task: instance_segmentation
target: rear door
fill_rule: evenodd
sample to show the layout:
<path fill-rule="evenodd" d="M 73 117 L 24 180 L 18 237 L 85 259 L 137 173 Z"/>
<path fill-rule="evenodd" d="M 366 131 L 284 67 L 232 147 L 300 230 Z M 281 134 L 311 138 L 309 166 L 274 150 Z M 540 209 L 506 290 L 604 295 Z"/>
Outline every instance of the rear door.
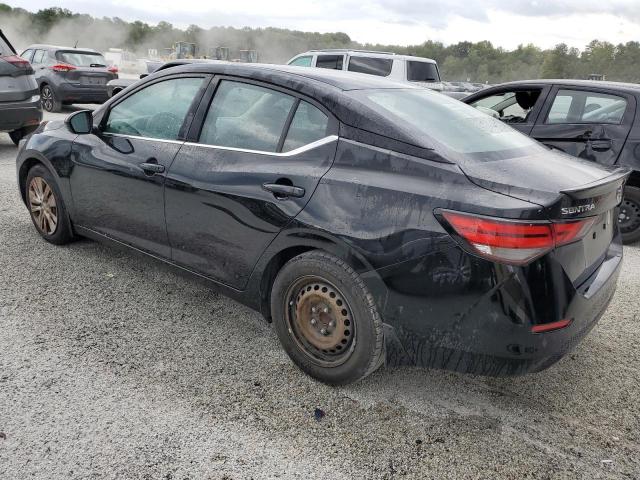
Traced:
<path fill-rule="evenodd" d="M 73 145 L 73 167 L 70 177 L 76 224 L 145 251 L 166 258 L 170 257 L 164 214 L 164 188 L 165 176 L 182 144 L 196 106 L 211 77 L 198 73 L 161 78 L 138 88 L 112 106 L 95 133 L 78 136 Z"/>
<path fill-rule="evenodd" d="M 568 154 L 606 165 L 615 164 L 628 136 L 635 117 L 636 99 L 631 95 L 599 88 L 556 86 L 555 85 L 531 134 L 534 138 L 552 148 L 560 150 Z"/>
<path fill-rule="evenodd" d="M 243 289 L 259 257 L 275 237 L 307 204 L 320 179 L 332 165 L 337 145 L 337 123 L 327 111 L 312 100 L 298 97 L 295 93 L 261 83 L 221 76 L 210 88 L 198 111 L 188 142 L 182 147 L 168 173 L 165 187 L 167 228 L 174 262 L 237 289 Z"/>

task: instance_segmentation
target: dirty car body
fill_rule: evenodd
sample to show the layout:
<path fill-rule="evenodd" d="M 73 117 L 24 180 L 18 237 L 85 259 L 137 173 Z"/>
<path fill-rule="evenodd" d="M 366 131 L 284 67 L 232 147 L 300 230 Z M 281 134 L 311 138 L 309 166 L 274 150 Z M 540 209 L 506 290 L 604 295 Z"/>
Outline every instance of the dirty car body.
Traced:
<path fill-rule="evenodd" d="M 76 234 L 131 248 L 204 278 L 218 289 L 270 318 L 271 286 L 279 270 L 293 257 L 312 250 L 326 252 L 351 266 L 370 292 L 383 320 L 386 365 L 417 365 L 488 375 L 514 375 L 547 368 L 576 346 L 603 314 L 614 292 L 623 254 L 615 217 L 628 171 L 614 166 L 604 167 L 556 153 L 456 100 L 422 89 L 358 75 L 303 68 L 219 63 L 185 65 L 156 72 L 111 100 L 94 113 L 92 133 L 78 136 L 60 121 L 41 127 L 22 148 L 17 159 L 18 182 L 23 187 L 28 170 L 39 162 L 55 174 Z M 281 125 L 250 129 L 230 116 L 210 130 L 207 119 L 234 85 L 263 88 L 286 97 L 269 107 L 270 118 L 285 118 Z M 178 117 L 163 114 L 132 126 L 116 122 L 130 97 L 176 79 L 188 79 L 192 93 Z M 302 105 L 327 119 L 322 135 L 311 135 L 305 123 L 300 129 L 303 139 L 288 146 L 296 109 Z M 273 134 L 280 138 L 275 149 L 258 144 Z M 229 146 L 229 139 L 251 142 L 252 148 Z M 257 100 L 237 95 L 233 105 Z M 161 139 L 172 122 L 174 138 Z"/>

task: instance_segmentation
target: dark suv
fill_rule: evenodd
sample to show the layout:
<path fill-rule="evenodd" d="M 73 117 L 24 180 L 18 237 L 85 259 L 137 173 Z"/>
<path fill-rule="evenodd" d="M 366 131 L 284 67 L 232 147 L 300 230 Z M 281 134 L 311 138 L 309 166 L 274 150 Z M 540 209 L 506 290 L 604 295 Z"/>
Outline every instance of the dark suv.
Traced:
<path fill-rule="evenodd" d="M 22 138 L 36 128 L 42 118 L 42 111 L 40 107 L 40 97 L 36 82 L 34 78 L 32 67 L 26 59 L 18 57 L 14 48 L 0 30 L 0 131 L 8 131 L 13 142 L 17 144 Z"/>
<path fill-rule="evenodd" d="M 107 82 L 118 77 L 116 68 L 106 66 L 106 61 L 102 54 L 94 50 L 52 46 L 48 45 L 32 45 L 22 53 L 22 57 L 31 62 L 41 94 L 43 108 L 50 112 L 55 112 L 61 109 L 62 104 L 85 103 L 103 103 L 108 99 Z"/>

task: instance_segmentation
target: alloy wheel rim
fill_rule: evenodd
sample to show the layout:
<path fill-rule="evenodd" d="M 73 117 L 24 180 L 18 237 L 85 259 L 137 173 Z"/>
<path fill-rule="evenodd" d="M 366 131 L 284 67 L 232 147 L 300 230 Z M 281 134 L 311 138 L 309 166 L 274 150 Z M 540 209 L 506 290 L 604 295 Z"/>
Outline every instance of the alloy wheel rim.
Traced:
<path fill-rule="evenodd" d="M 335 367 L 345 363 L 354 351 L 356 336 L 356 327 L 351 309 L 343 295 L 335 286 L 323 279 L 309 276 L 299 279 L 288 289 L 286 297 L 287 304 L 285 308 L 288 331 L 292 338 L 298 346 L 315 364 L 325 367 Z"/>
<path fill-rule="evenodd" d="M 55 195 L 49 184 L 41 177 L 34 177 L 31 181 L 29 187 L 28 195 L 30 211 L 35 224 L 42 233 L 46 235 L 53 235 L 57 229 L 58 223 L 58 210 Z"/>
<path fill-rule="evenodd" d="M 629 233 L 634 231 L 640 227 L 640 204 L 634 201 L 628 199 L 624 199 L 621 205 L 618 220 L 619 226 L 622 233 Z"/>
<path fill-rule="evenodd" d="M 53 107 L 53 94 L 50 88 L 48 87 L 44 87 L 41 93 L 41 98 L 44 109 L 48 111 L 51 111 Z"/>

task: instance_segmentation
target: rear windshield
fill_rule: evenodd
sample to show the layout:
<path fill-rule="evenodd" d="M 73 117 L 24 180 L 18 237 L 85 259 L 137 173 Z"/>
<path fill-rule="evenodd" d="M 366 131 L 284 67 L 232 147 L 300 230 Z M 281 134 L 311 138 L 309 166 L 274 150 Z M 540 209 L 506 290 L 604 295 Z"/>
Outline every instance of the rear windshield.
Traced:
<path fill-rule="evenodd" d="M 426 142 L 438 151 L 449 153 L 455 159 L 469 159 L 490 160 L 520 156 L 531 154 L 532 150 L 543 149 L 536 142 L 500 121 L 450 97 L 422 88 L 410 89 L 353 90 L 352 94 L 369 107 L 419 138 L 425 138 Z"/>
<path fill-rule="evenodd" d="M 56 58 L 61 61 L 78 67 L 106 67 L 106 60 L 101 54 L 92 52 L 62 51 L 56 52 Z"/>
<path fill-rule="evenodd" d="M 432 63 L 417 61 L 407 61 L 407 80 L 415 82 L 439 82 L 440 80 L 438 69 L 436 64 Z"/>

